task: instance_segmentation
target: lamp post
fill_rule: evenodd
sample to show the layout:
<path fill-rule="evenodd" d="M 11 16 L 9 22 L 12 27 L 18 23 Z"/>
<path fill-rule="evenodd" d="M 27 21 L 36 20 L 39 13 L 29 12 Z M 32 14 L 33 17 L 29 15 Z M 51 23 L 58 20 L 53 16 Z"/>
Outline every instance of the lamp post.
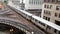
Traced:
<path fill-rule="evenodd" d="M 10 30 L 10 34 L 14 34 L 11 32 L 15 31 L 11 28 Z"/>
<path fill-rule="evenodd" d="M 34 32 L 31 33 L 34 34 Z"/>

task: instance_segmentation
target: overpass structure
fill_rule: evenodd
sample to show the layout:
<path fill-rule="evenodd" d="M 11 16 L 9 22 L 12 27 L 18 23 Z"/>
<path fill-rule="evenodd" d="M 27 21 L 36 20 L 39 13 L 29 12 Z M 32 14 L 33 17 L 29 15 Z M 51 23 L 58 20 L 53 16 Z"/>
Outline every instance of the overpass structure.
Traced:
<path fill-rule="evenodd" d="M 7 24 L 7 25 L 10 25 L 19 29 L 25 32 L 28 34 L 29 33 L 31 34 L 33 31 L 28 27 L 26 25 L 21 24 L 22 22 L 19 21 L 19 20 L 14 20 L 15 19 L 5 18 L 5 17 L 0 17 L 0 23 Z M 31 31 L 32 31 L 32 32 Z M 28 32 L 28 33 L 27 33 Z"/>
<path fill-rule="evenodd" d="M 10 25 L 19 29 L 25 32 L 27 33 L 25 34 L 44 34 L 44 32 L 43 32 L 38 28 L 29 21 L 24 18 L 19 14 L 12 9 L 9 9 L 12 7 L 7 7 L 9 6 L 5 7 L 5 8 L 9 8 L 7 10 L 0 13 L 0 23 L 1 23 L 5 24 Z"/>

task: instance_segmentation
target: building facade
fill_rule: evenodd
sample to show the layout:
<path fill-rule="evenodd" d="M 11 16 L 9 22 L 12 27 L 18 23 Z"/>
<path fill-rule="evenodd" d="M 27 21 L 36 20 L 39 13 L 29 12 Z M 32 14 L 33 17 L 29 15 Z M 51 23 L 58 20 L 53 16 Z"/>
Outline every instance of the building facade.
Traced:
<path fill-rule="evenodd" d="M 23 2 L 24 4 L 24 10 L 28 11 L 29 12 L 38 16 L 40 16 L 42 9 L 43 0 L 20 0 L 20 4 L 21 3 Z"/>
<path fill-rule="evenodd" d="M 20 4 L 20 0 L 11 0 L 13 4 L 19 6 Z"/>
<path fill-rule="evenodd" d="M 58 25 L 60 25 L 60 0 L 44 0 L 43 7 L 41 15 L 42 18 L 46 20 L 50 21 L 57 24 Z"/>
<path fill-rule="evenodd" d="M 43 3 L 43 0 L 10 0 L 13 4 L 19 6 L 21 10 L 22 9 L 25 10 L 35 15 L 40 16 L 41 16 L 42 7 Z"/>
<path fill-rule="evenodd" d="M 23 0 L 23 2 L 25 5 L 25 10 L 30 9 L 42 9 L 42 6 L 43 0 Z M 22 0 L 21 1 L 22 3 Z"/>

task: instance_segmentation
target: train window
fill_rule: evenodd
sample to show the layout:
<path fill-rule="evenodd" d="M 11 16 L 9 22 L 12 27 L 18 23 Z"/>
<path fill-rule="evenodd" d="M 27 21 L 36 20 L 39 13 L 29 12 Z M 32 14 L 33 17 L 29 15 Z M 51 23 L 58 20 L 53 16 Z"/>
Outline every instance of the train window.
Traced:
<path fill-rule="evenodd" d="M 31 19 L 34 20 L 34 18 Z"/>
<path fill-rule="evenodd" d="M 51 29 L 50 25 L 49 27 L 48 25 L 47 28 Z"/>
<path fill-rule="evenodd" d="M 39 21 L 40 24 L 44 26 L 46 25 L 44 24 L 43 23 Z"/>
<path fill-rule="evenodd" d="M 37 21 L 36 18 L 35 21 Z"/>
<path fill-rule="evenodd" d="M 34 17 L 33 19 L 31 15 L 31 18 L 33 21 Z"/>
<path fill-rule="evenodd" d="M 60 34 L 60 30 L 59 33 Z"/>
<path fill-rule="evenodd" d="M 27 17 L 27 14 L 26 15 Z M 29 16 L 28 15 L 28 17 L 29 17 Z"/>
<path fill-rule="evenodd" d="M 40 20 L 39 23 L 41 23 Z"/>
<path fill-rule="evenodd" d="M 45 16 L 43 16 L 43 19 L 45 19 Z"/>
<path fill-rule="evenodd" d="M 56 33 L 57 31 L 55 28 L 54 32 Z"/>
<path fill-rule="evenodd" d="M 46 25 L 42 23 L 41 23 L 44 27 Z"/>
<path fill-rule="evenodd" d="M 28 17 L 32 19 L 32 17 L 30 16 Z"/>

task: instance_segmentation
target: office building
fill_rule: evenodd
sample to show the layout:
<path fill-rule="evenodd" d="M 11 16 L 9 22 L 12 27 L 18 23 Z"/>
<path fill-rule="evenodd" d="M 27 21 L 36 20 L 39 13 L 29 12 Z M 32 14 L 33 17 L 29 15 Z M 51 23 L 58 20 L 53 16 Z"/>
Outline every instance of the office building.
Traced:
<path fill-rule="evenodd" d="M 50 21 L 57 24 L 58 25 L 60 25 L 60 0 L 44 0 L 43 7 L 41 15 L 42 18 L 46 20 Z"/>

